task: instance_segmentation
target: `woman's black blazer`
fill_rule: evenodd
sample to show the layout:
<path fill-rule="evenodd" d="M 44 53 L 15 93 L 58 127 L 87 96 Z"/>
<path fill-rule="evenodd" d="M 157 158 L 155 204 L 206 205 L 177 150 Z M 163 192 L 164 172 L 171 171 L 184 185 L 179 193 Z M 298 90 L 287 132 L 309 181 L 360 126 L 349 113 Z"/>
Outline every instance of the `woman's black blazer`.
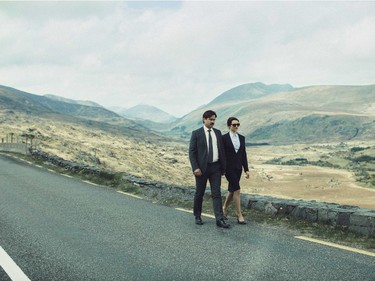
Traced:
<path fill-rule="evenodd" d="M 227 133 L 222 136 L 226 158 L 227 163 L 226 168 L 228 170 L 242 170 L 242 166 L 245 172 L 249 171 L 247 159 L 247 156 L 245 142 L 245 137 L 242 135 L 238 134 L 240 142 L 240 147 L 236 154 L 236 152 L 231 139 L 229 133 Z"/>

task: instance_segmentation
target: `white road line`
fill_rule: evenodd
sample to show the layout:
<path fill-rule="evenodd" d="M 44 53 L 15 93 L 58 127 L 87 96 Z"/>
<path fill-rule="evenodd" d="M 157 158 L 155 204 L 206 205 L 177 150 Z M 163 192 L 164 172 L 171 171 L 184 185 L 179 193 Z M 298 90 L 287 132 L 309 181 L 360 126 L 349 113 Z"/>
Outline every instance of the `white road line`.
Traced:
<path fill-rule="evenodd" d="M 30 280 L 12 259 L 5 251 L 0 245 L 0 265 L 8 275 L 9 276 L 11 280 L 16 281 L 30 281 Z"/>
<path fill-rule="evenodd" d="M 189 210 L 181 208 L 175 208 L 176 210 L 190 213 L 194 213 L 193 212 L 192 210 Z M 210 214 L 204 213 L 202 213 L 202 216 L 211 218 L 215 218 L 215 216 Z"/>
<path fill-rule="evenodd" d="M 143 198 L 136 195 L 130 194 L 132 193 L 128 193 L 121 191 L 117 191 L 117 192 L 128 196 L 135 197 L 136 198 L 141 199 Z"/>
<path fill-rule="evenodd" d="M 375 257 L 375 253 L 370 252 L 363 250 L 358 249 L 350 247 L 337 244 L 320 240 L 303 236 L 295 236 L 295 238 L 303 240 L 321 244 L 324 245 L 337 248 L 362 254 Z"/>
<path fill-rule="evenodd" d="M 98 184 L 88 181 L 84 180 L 81 182 L 83 182 L 96 186 L 100 186 Z"/>
<path fill-rule="evenodd" d="M 176 210 L 185 212 L 190 213 L 194 213 L 190 210 L 185 209 L 181 208 L 175 208 Z"/>

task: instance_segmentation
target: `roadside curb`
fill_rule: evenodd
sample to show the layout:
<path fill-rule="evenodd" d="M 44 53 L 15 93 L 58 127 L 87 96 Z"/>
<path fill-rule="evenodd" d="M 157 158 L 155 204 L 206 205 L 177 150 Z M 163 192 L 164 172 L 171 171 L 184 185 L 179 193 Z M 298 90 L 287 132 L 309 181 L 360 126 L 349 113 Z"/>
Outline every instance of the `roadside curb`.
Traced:
<path fill-rule="evenodd" d="M 310 222 L 327 224 L 349 230 L 350 231 L 371 237 L 375 237 L 375 211 L 370 209 L 360 208 L 358 206 L 342 205 L 331 203 L 312 201 L 295 200 L 287 199 L 282 199 L 269 196 L 264 196 L 253 194 L 241 194 L 241 204 L 249 209 L 253 209 L 274 216 L 289 216 L 298 219 Z"/>

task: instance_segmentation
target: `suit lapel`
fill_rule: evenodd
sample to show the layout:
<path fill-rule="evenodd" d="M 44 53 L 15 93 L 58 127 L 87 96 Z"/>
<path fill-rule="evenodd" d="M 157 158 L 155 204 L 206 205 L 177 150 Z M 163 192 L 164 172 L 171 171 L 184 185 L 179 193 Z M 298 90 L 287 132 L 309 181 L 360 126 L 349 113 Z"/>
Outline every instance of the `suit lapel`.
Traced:
<path fill-rule="evenodd" d="M 202 135 L 206 141 L 207 146 L 208 145 L 207 134 L 206 136 L 206 131 L 203 127 L 201 133 L 202 131 Z"/>
<path fill-rule="evenodd" d="M 201 136 L 204 140 L 206 144 L 206 151 L 208 146 L 208 141 L 207 141 L 205 129 L 202 127 L 200 130 L 200 134 Z"/>

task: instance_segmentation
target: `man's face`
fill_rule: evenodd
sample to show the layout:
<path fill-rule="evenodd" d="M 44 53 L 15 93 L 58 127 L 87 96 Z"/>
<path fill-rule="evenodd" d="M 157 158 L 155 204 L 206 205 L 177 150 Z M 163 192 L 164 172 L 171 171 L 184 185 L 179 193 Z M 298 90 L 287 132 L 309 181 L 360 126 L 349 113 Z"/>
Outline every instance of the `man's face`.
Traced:
<path fill-rule="evenodd" d="M 206 119 L 205 118 L 203 119 L 204 125 L 208 128 L 212 128 L 214 126 L 216 118 L 215 115 L 212 115 L 212 116 Z"/>

